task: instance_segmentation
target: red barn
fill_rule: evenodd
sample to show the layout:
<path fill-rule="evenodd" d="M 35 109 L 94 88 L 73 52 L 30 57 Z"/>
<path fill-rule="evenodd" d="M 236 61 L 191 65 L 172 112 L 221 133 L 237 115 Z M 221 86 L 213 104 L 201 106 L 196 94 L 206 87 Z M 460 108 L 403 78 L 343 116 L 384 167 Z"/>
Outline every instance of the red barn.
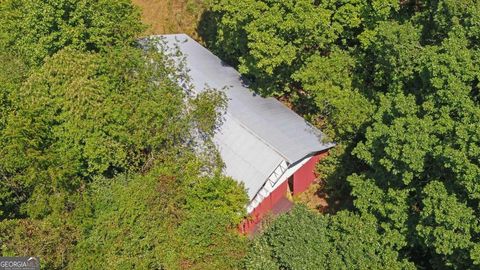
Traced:
<path fill-rule="evenodd" d="M 251 232 L 259 221 L 270 212 L 280 212 L 289 206 L 287 195 L 303 192 L 316 178 L 314 171 L 316 163 L 325 156 L 329 148 L 333 147 L 332 143 L 323 142 L 324 135 L 300 116 L 275 99 L 261 97 L 250 91 L 238 72 L 185 34 L 160 36 L 165 42 L 165 51 L 177 47 L 185 58 L 185 63 L 195 90 L 199 93 L 207 87 L 223 89 L 228 99 L 228 105 L 222 126 L 218 130 L 214 137 L 214 141 L 225 164 L 224 173 L 238 181 L 243 182 L 251 201 L 246 207 L 250 217 L 241 224 L 241 230 L 245 232 Z"/>

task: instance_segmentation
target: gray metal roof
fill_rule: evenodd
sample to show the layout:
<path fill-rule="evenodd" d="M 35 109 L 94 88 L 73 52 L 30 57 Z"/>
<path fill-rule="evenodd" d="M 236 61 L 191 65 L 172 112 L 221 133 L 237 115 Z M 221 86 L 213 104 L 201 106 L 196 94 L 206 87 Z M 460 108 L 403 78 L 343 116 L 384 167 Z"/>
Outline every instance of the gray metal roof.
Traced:
<path fill-rule="evenodd" d="M 323 133 L 309 124 L 301 117 L 274 98 L 264 98 L 256 95 L 243 84 L 240 74 L 233 68 L 227 65 L 205 48 L 185 34 L 160 36 L 166 43 L 167 48 L 178 47 L 186 59 L 186 65 L 195 91 L 200 92 L 207 87 L 219 89 L 224 89 L 228 99 L 228 105 L 224 123 L 214 137 L 214 141 L 217 145 L 226 166 L 225 173 L 230 176 L 245 183 L 249 195 L 252 199 L 273 171 L 284 160 L 291 164 L 298 162 L 314 153 L 333 147 L 333 143 L 322 143 Z"/>

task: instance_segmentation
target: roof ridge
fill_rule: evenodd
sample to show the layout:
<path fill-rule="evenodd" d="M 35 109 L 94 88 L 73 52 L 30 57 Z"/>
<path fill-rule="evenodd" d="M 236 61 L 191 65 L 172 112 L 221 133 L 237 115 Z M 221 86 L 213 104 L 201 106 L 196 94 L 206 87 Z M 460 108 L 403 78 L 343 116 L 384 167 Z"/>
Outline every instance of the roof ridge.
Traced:
<path fill-rule="evenodd" d="M 270 143 L 264 138 L 250 128 L 241 121 L 236 117 L 227 111 L 226 110 L 226 114 L 230 116 L 231 120 L 232 119 L 238 124 L 242 127 L 248 132 L 261 141 L 267 146 L 282 157 L 289 165 L 291 162 L 284 154 Z"/>
<path fill-rule="evenodd" d="M 266 139 L 243 123 L 243 122 L 232 114 L 228 112 L 228 107 L 226 113 L 227 114 L 233 119 L 233 120 L 258 139 L 278 154 L 289 164 L 292 162 L 287 157 L 287 156 L 274 146 Z M 183 33 L 178 33 L 180 34 L 171 34 L 159 35 L 162 36 L 173 36 L 177 37 L 180 36 L 185 37 L 187 38 L 189 42 L 193 42 L 200 46 L 206 51 L 216 57 L 213 53 L 204 47 L 199 43 L 188 35 Z"/>
<path fill-rule="evenodd" d="M 250 100 L 246 97 L 247 92 L 253 93 L 251 89 L 242 82 L 240 73 L 233 67 L 224 63 L 221 59 L 201 44 L 186 34 L 159 35 L 168 39 L 171 44 L 177 44 L 182 47 L 182 53 L 190 59 L 189 64 L 189 72 L 198 73 L 199 79 L 197 87 L 211 86 L 219 90 L 225 87 L 224 91 L 229 99 L 226 113 L 236 123 L 258 141 L 263 144 L 290 164 L 295 163 L 315 152 L 330 148 L 331 144 L 320 141 L 325 135 L 313 125 L 275 98 L 264 98 L 260 101 Z M 279 121 L 271 114 L 280 113 L 277 118 L 281 117 L 286 120 L 281 122 L 292 126 L 293 130 L 287 131 L 285 126 L 279 126 Z M 259 113 L 265 113 L 265 117 L 257 117 L 258 120 L 252 121 L 252 117 Z M 218 72 L 214 74 L 208 72 L 209 68 Z M 303 136 L 300 138 L 291 137 L 292 135 Z M 226 78 L 220 78 L 223 74 Z M 203 60 L 207 62 L 197 62 Z"/>

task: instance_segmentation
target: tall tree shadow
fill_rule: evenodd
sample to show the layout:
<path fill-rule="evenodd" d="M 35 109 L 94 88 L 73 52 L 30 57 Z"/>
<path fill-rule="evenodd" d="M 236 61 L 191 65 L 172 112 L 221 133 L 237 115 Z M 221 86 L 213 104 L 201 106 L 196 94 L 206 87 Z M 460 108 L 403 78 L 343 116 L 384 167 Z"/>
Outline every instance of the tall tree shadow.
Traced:
<path fill-rule="evenodd" d="M 220 15 L 210 10 L 206 9 L 201 15 L 196 30 L 198 34 L 202 39 L 205 43 L 206 47 L 210 49 L 214 47 L 218 29 L 218 22 Z"/>

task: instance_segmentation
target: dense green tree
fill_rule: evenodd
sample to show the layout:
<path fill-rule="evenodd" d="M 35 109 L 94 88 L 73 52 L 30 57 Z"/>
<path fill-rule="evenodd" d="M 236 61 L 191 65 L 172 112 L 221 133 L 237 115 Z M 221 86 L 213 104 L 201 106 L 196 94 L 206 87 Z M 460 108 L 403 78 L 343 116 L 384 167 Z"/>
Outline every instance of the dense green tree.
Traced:
<path fill-rule="evenodd" d="M 74 254 L 71 266 L 75 269 L 95 268 L 98 264 L 105 268 L 126 269 L 177 269 L 234 268 L 244 253 L 244 239 L 236 231 L 236 225 L 244 214 L 243 208 L 246 201 L 246 196 L 243 190 L 235 181 L 216 174 L 210 177 L 201 176 L 202 162 L 190 154 L 176 159 L 165 161 L 145 175 L 119 175 L 115 182 L 100 178 L 94 182 L 91 191 L 90 208 L 96 210 L 82 221 L 84 237 L 78 244 Z"/>
<path fill-rule="evenodd" d="M 9 53 L 17 55 L 26 60 L 28 64 L 40 64 L 45 57 L 51 55 L 67 46 L 71 46 L 78 50 L 101 51 L 111 46 L 118 45 L 132 44 L 143 28 L 140 19 L 140 13 L 129 0 L 94 1 L 56 0 L 3 0 L 0 6 L 0 46 L 9 49 Z"/>
<path fill-rule="evenodd" d="M 396 89 L 388 90 L 396 93 L 381 97 L 373 124 L 366 132 L 366 140 L 358 144 L 354 153 L 370 167 L 363 177 L 352 177 L 353 193 L 357 197 L 356 204 L 362 211 L 375 213 L 386 226 L 400 231 L 406 238 L 410 247 L 422 250 L 433 266 L 438 268 L 445 267 L 468 268 L 475 264 L 474 253 L 479 240 L 478 222 L 480 167 L 478 160 L 480 146 L 479 135 L 480 108 L 477 99 L 479 68 L 476 52 L 462 25 L 454 23 L 452 31 L 435 45 L 418 46 L 422 54 L 410 64 L 408 71 L 410 79 L 402 79 L 403 83 L 410 81 L 414 82 L 398 86 L 394 80 L 388 79 Z M 398 202 L 387 211 L 387 202 Z M 372 202 L 372 190 L 377 195 Z M 402 59 L 398 56 L 390 59 Z M 408 70 L 402 67 L 401 72 Z"/>
<path fill-rule="evenodd" d="M 378 231 L 375 218 L 367 216 L 360 216 L 342 211 L 333 216 L 314 213 L 300 206 L 289 213 L 276 219 L 253 243 L 245 263 L 247 269 L 349 269 L 353 267 L 357 269 L 414 269 L 414 265 L 406 260 L 400 259 L 397 251 L 388 238 L 384 238 Z"/>
<path fill-rule="evenodd" d="M 142 46 L 135 40 L 142 28 L 137 11 L 129 1 L 56 1 L 0 0 L 0 58 L 5 64 L 0 73 L 0 252 L 5 256 L 39 256 L 45 269 L 77 269 L 110 267 L 123 269 L 140 268 L 172 269 L 187 268 L 235 268 L 244 253 L 246 239 L 236 232 L 236 224 L 243 218 L 246 193 L 234 180 L 221 175 L 221 162 L 210 140 L 221 119 L 226 104 L 224 95 L 211 88 L 197 95 L 180 83 L 189 79 L 182 65 L 158 49 L 159 40 L 142 41 Z"/>
<path fill-rule="evenodd" d="M 261 1 L 257 0 L 236 2 L 225 0 L 213 1 L 212 9 L 217 21 L 215 38 L 207 39 L 207 44 L 215 51 L 229 61 L 238 64 L 238 70 L 249 79 L 254 89 L 262 94 L 288 97 L 295 109 L 311 120 L 327 127 L 335 139 L 350 140 L 371 114 L 372 106 L 370 101 L 364 97 L 365 93 L 358 83 L 359 79 L 354 73 L 362 63 L 357 60 L 353 50 L 360 42 L 358 37 L 364 30 L 374 26 L 376 21 L 387 18 L 399 8 L 395 1 L 376 1 L 369 3 L 358 1 Z"/>
<path fill-rule="evenodd" d="M 84 53 L 74 50 L 62 51 L 46 61 L 43 67 L 32 73 L 19 90 L 10 95 L 13 109 L 6 117 L 6 125 L 1 134 L 1 172 L 8 185 L 23 185 L 26 190 L 36 187 L 31 191 L 35 203 L 43 204 L 46 195 L 57 190 L 74 191 L 95 175 L 112 175 L 116 172 L 147 166 L 150 159 L 170 146 L 187 139 L 189 120 L 188 114 L 181 113 L 187 110 L 183 101 L 183 90 L 167 77 L 173 70 L 162 63 L 161 54 L 153 55 L 158 58 L 156 64 L 146 64 L 138 49 L 116 49 L 105 55 Z M 49 208 L 45 205 L 28 214 L 40 217 Z M 158 85 L 148 80 L 153 77 L 164 78 Z M 41 200 L 35 200 L 35 196 L 41 196 Z"/>
<path fill-rule="evenodd" d="M 478 1 L 301 1 L 280 1 L 254 0 L 240 3 L 224 0 L 214 1 L 212 9 L 216 15 L 217 30 L 215 40 L 206 43 L 238 67 L 261 93 L 281 96 L 307 117 L 333 137 L 340 145 L 320 168 L 325 176 L 329 190 L 340 187 L 342 191 L 350 192 L 354 199 L 354 206 L 363 216 L 374 216 L 378 227 L 378 232 L 403 256 L 410 259 L 420 267 L 463 269 L 478 268 L 479 230 L 480 140 L 479 56 L 480 6 Z M 260 261 L 275 268 L 278 262 L 260 257 Z M 258 248 L 268 252 L 272 248 L 268 245 L 257 244 Z M 299 226 L 293 218 L 284 218 L 290 222 Z M 306 232 L 316 234 L 315 229 L 311 228 Z M 275 252 L 272 258 L 278 258 Z"/>
<path fill-rule="evenodd" d="M 354 137 L 363 124 L 367 121 L 372 112 L 374 106 L 362 93 L 355 85 L 354 79 L 352 77 L 355 66 L 355 59 L 345 52 L 340 50 L 336 50 L 326 57 L 315 55 L 309 58 L 304 66 L 291 77 L 300 82 L 307 96 L 312 98 L 315 107 L 314 111 L 323 121 L 322 125 L 332 138 L 342 139 L 347 141 Z M 295 103 L 302 103 L 303 100 L 294 100 Z"/>
<path fill-rule="evenodd" d="M 117 268 L 154 267 L 183 268 L 233 267 L 243 254 L 244 240 L 236 233 L 235 226 L 244 215 L 246 196 L 243 188 L 231 179 L 220 176 L 218 158 L 208 146 L 210 137 L 220 120 L 224 97 L 214 90 L 208 90 L 197 96 L 191 96 L 176 82 L 184 76 L 171 59 L 159 52 L 127 47 L 119 47 L 100 53 L 83 52 L 69 48 L 48 57 L 42 67 L 32 71 L 21 87 L 9 95 L 13 109 L 6 115 L 5 126 L 1 132 L 2 155 L 1 160 L 2 186 L 5 190 L 2 207 L 4 217 L 13 218 L 0 226 L 5 245 L 3 253 L 21 255 L 25 252 L 42 255 L 46 267 L 57 269 L 67 267 L 82 268 L 99 263 Z M 30 233 L 33 240 L 24 251 L 13 242 Z M 44 240 L 52 244 L 47 250 L 42 247 Z M 54 245 L 63 245 L 63 249 L 57 250 Z M 118 218 L 113 229 L 113 217 Z M 137 261 L 141 253 L 145 258 Z M 99 243 L 98 236 L 105 240 Z"/>
<path fill-rule="evenodd" d="M 114 83 L 114 75 L 108 78 L 107 72 L 117 71 L 117 74 L 126 71 L 128 61 L 124 60 L 124 66 L 115 67 L 121 62 L 99 63 L 110 58 L 86 54 L 82 52 L 101 52 L 114 55 L 133 43 L 142 26 L 139 20 L 139 14 L 129 1 L 49 1 L 11 0 L 0 2 L 0 57 L 4 65 L 0 73 L 0 100 L 1 104 L 0 126 L 2 153 L 0 172 L 2 176 L 1 188 L 1 215 L 18 215 L 23 204 L 34 194 L 43 193 L 43 189 L 34 190 L 33 186 L 51 186 L 43 181 L 48 177 L 54 184 L 55 188 L 69 185 L 68 190 L 78 188 L 80 178 L 88 177 L 87 173 L 106 171 L 106 165 L 113 169 L 121 159 L 125 159 L 119 151 L 119 137 L 115 145 L 105 139 L 111 134 L 100 134 L 108 130 L 96 130 L 95 136 L 92 129 L 102 125 L 101 115 L 95 115 L 96 108 L 105 108 L 104 112 L 113 114 L 121 108 L 109 109 L 100 105 L 107 100 L 114 102 L 112 96 L 106 97 L 107 92 L 116 90 L 113 84 L 109 90 L 105 86 L 109 83 Z M 41 67 L 46 58 L 65 48 L 69 47 L 61 56 L 53 57 L 45 67 Z M 137 56 L 130 56 L 131 68 L 140 63 L 139 52 L 129 51 Z M 103 147 L 96 148 L 96 140 L 103 137 Z M 108 159 L 117 159 L 116 164 L 110 164 Z M 80 153 L 91 156 L 89 162 Z M 119 155 L 106 158 L 113 151 Z M 118 55 L 111 60 L 120 60 L 122 56 Z M 88 138 L 82 138 L 86 133 L 93 135 Z M 54 85 L 50 96 L 50 84 Z M 58 101 L 68 94 L 62 103 Z M 80 108 L 84 105 L 92 105 L 88 108 Z M 121 83 L 121 76 L 115 80 Z M 31 68 L 41 68 L 35 71 Z"/>
<path fill-rule="evenodd" d="M 326 131 L 339 145 L 320 167 L 330 190 L 348 202 L 353 197 L 351 210 L 323 216 L 299 208 L 273 222 L 253 242 L 244 265 L 247 269 L 400 268 L 474 269 L 480 267 L 480 61 L 480 6 L 477 0 L 394 1 L 390 0 L 357 1 L 214 0 L 211 7 L 214 34 L 205 41 L 221 57 L 236 65 L 259 94 L 279 96 L 308 119 Z M 40 255 L 47 269 L 80 268 L 102 266 L 113 268 L 221 269 L 236 268 L 245 251 L 246 240 L 235 233 L 235 226 L 244 215 L 245 193 L 234 181 L 221 175 L 221 162 L 210 141 L 225 108 L 225 96 L 212 89 L 196 97 L 177 83 L 188 79 L 180 66 L 146 42 L 141 50 L 135 42 L 142 29 L 138 12 L 128 0 L 75 1 L 3 0 L 0 5 L 0 116 L 0 248 L 3 255 Z"/>
<path fill-rule="evenodd" d="M 289 91 L 289 84 L 293 83 L 291 76 L 302 67 L 304 62 L 311 56 L 319 52 L 328 53 L 335 45 L 341 32 L 346 28 L 355 28 L 360 24 L 359 17 L 360 2 L 336 6 L 332 3 L 322 2 L 316 4 L 311 1 L 256 1 L 252 0 L 236 3 L 232 1 L 215 1 L 212 10 L 220 14 L 220 22 L 214 46 L 218 52 L 234 62 L 238 62 L 240 72 L 250 76 L 255 84 L 265 94 L 273 93 L 282 94 L 283 91 Z"/>
<path fill-rule="evenodd" d="M 194 269 L 217 268 L 225 269 L 236 268 L 245 254 L 246 238 L 237 233 L 236 225 L 244 215 L 244 206 L 247 199 L 243 188 L 233 180 L 220 175 L 217 168 L 206 167 L 205 162 L 194 153 L 186 151 L 179 155 L 167 157 L 145 174 L 121 174 L 112 179 L 97 176 L 86 188 L 85 192 L 69 195 L 70 201 L 75 201 L 75 208 L 70 211 L 58 211 L 40 220 L 28 219 L 20 219 L 1 222 L 0 227 L 3 242 L 2 251 L 4 255 L 17 255 L 36 254 L 42 258 L 42 266 L 48 269 L 80 269 L 101 268 L 130 269 Z M 205 168 L 210 173 L 205 175 Z"/>

